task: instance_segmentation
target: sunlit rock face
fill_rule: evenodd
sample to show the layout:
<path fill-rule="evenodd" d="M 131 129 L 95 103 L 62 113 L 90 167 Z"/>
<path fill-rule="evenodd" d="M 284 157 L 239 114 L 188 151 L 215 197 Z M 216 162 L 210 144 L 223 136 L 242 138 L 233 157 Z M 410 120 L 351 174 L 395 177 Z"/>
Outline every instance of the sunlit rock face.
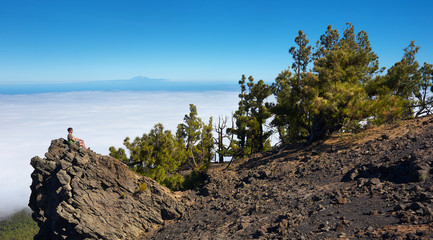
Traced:
<path fill-rule="evenodd" d="M 150 179 L 131 172 L 127 166 L 118 160 L 110 157 L 97 154 L 92 151 L 81 148 L 74 144 L 69 144 L 65 139 L 58 139 L 52 141 L 45 158 L 35 157 L 30 160 L 33 167 L 31 193 L 29 205 L 34 212 L 33 217 L 40 227 L 40 231 L 34 239 L 133 239 L 164 223 L 164 221 L 180 217 L 184 211 L 183 207 L 169 190 Z"/>

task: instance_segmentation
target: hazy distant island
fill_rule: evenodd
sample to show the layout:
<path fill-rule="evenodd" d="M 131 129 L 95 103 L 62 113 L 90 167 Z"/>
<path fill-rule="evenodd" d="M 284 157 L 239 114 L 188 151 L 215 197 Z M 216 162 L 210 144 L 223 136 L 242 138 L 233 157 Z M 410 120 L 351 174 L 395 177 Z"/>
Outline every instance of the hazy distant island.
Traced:
<path fill-rule="evenodd" d="M 0 84 L 0 94 L 28 94 L 37 93 L 60 92 L 83 91 L 204 91 L 208 90 L 223 91 L 233 91 L 238 89 L 237 82 L 217 81 L 176 81 L 165 79 L 154 79 L 141 76 L 138 76 L 131 79 L 123 80 L 103 80 L 97 81 L 58 83 L 6 83 Z"/>

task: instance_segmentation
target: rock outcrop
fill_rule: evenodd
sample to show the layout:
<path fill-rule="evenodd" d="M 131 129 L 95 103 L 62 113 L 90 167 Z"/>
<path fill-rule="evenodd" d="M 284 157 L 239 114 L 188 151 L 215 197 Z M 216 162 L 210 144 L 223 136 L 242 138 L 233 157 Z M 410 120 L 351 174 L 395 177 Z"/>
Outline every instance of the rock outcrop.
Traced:
<path fill-rule="evenodd" d="M 33 217 L 40 227 L 40 232 L 34 238 L 47 240 L 66 239 L 134 239 L 147 232 L 163 224 L 165 220 L 170 220 L 180 217 L 184 211 L 182 205 L 169 190 L 150 179 L 131 172 L 127 166 L 118 160 L 110 157 L 97 154 L 90 150 L 80 148 L 74 144 L 69 144 L 63 138 L 52 141 L 45 158 L 35 157 L 31 159 L 31 164 L 34 168 L 32 175 L 31 195 L 29 205 L 34 212 Z"/>

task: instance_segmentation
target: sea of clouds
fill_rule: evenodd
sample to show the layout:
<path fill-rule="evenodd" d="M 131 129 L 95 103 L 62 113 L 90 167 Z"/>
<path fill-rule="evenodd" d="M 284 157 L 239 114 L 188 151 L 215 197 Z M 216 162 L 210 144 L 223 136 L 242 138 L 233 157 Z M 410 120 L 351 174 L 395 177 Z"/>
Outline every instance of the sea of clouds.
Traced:
<path fill-rule="evenodd" d="M 230 116 L 237 108 L 238 100 L 238 92 L 232 91 L 206 91 L 202 92 L 83 92 L 51 93 L 12 95 L 0 95 L 0 218 L 27 206 L 30 194 L 31 176 L 33 169 L 30 165 L 30 159 L 35 156 L 43 157 L 53 139 L 66 138 L 68 127 L 73 127 L 75 136 L 84 140 L 87 146 L 97 153 L 108 154 L 109 146 L 123 147 L 123 141 L 126 136 L 134 138 L 148 132 L 157 123 L 162 123 L 169 130 L 176 131 L 177 125 L 183 121 L 184 115 L 189 113 L 189 104 L 195 104 L 198 110 L 198 114 L 206 124 L 210 117 L 214 116 L 214 123 L 218 121 L 219 116 Z"/>

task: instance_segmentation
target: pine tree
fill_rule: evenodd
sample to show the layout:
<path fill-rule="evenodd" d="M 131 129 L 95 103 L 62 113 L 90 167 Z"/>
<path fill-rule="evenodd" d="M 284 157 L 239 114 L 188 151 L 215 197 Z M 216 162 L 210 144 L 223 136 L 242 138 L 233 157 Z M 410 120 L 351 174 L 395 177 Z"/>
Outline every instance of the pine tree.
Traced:
<path fill-rule="evenodd" d="M 233 135 L 236 135 L 237 140 L 233 139 L 230 144 L 230 148 L 233 153 L 234 157 L 239 157 L 243 156 L 248 153 L 247 140 L 247 136 L 248 114 L 247 115 L 249 108 L 248 103 L 248 94 L 246 90 L 246 76 L 242 74 L 241 80 L 238 82 L 240 86 L 241 90 L 240 94 L 238 95 L 240 100 L 238 104 L 238 110 L 234 111 L 233 117 L 235 120 L 235 126 L 228 128 L 228 132 Z"/>
<path fill-rule="evenodd" d="M 362 31 L 356 34 L 353 24 L 348 23 L 341 39 L 338 32 L 329 25 L 325 34 L 321 36 L 315 53 L 311 54 L 305 34 L 301 30 L 295 40 L 297 47 L 290 48 L 290 52 L 294 61 L 292 67 L 296 73 L 292 75 L 289 70 L 283 71 L 276 79 L 272 89 L 278 102 L 271 107 L 275 117 L 272 122 L 277 128 L 283 143 L 305 140 L 311 142 L 323 136 L 329 131 L 335 131 L 343 127 L 356 126 L 358 121 L 368 116 L 370 110 L 368 97 L 365 86 L 380 73 L 377 56 L 372 50 L 366 32 Z M 306 72 L 308 64 L 314 58 L 313 72 Z"/>
<path fill-rule="evenodd" d="M 293 55 L 292 56 L 294 61 L 292 65 L 292 69 L 295 71 L 298 81 L 301 79 L 301 74 L 305 72 L 306 72 L 308 64 L 312 61 L 311 56 L 311 46 L 308 46 L 309 41 L 304 33 L 300 30 L 298 33 L 298 35 L 295 39 L 295 43 L 296 43 L 298 47 L 291 47 L 289 51 L 289 53 Z"/>
<path fill-rule="evenodd" d="M 214 155 L 213 151 L 215 144 L 212 132 L 213 130 L 213 119 L 214 118 L 210 117 L 208 124 L 203 124 L 202 130 L 201 131 L 201 135 L 199 144 L 202 155 L 201 154 L 202 163 L 205 164 L 209 165 L 210 161 L 211 162 Z"/>
<path fill-rule="evenodd" d="M 362 31 L 355 36 L 354 26 L 348 23 L 346 28 L 340 41 L 329 50 L 324 53 L 316 54 L 322 56 L 315 61 L 314 71 L 317 73 L 319 80 L 319 92 L 317 100 L 319 114 L 314 117 L 311 135 L 311 141 L 316 137 L 314 131 L 318 131 L 320 137 L 324 131 L 334 131 L 348 125 L 353 124 L 368 116 L 369 107 L 367 95 L 364 84 L 374 78 L 380 71 L 378 65 L 378 57 L 372 50 L 366 32 Z"/>
<path fill-rule="evenodd" d="M 331 25 L 328 25 L 327 30 L 325 34 L 321 35 L 320 40 L 316 42 L 316 51 L 313 55 L 315 59 L 319 59 L 327 55 L 329 51 L 333 50 L 334 46 L 336 46 L 339 41 L 339 34 L 338 30 L 334 29 L 333 29 Z"/>
<path fill-rule="evenodd" d="M 200 140 L 201 134 L 201 130 L 203 126 L 203 121 L 196 115 L 198 115 L 196 106 L 194 104 L 190 104 L 190 113 L 184 116 L 184 123 L 178 125 L 178 129 L 176 135 L 179 140 L 184 142 L 186 146 L 187 158 L 187 162 L 190 167 L 197 167 L 200 160 L 196 159 L 201 155 L 201 151 L 197 148 L 197 144 Z"/>
<path fill-rule="evenodd" d="M 183 177 L 176 172 L 179 166 L 185 162 L 186 158 L 186 154 L 183 143 L 176 140 L 176 139 L 169 130 L 165 130 L 162 124 L 158 123 L 154 127 L 148 134 L 143 134 L 142 138 L 136 137 L 131 143 L 129 137 L 125 138 L 124 145 L 129 151 L 129 157 L 126 157 L 125 150 L 121 148 L 117 149 L 113 147 L 110 147 L 110 156 L 117 158 L 127 164 L 134 171 L 148 177 L 153 179 L 159 183 L 172 189 L 177 189 L 183 181 Z"/>
<path fill-rule="evenodd" d="M 392 92 L 395 95 L 401 96 L 405 99 L 412 100 L 415 94 L 419 93 L 420 89 L 419 87 L 421 78 L 420 73 L 418 70 L 419 64 L 416 60 L 416 55 L 419 49 L 419 47 L 415 45 L 415 41 L 411 41 L 408 47 L 404 49 L 404 55 L 400 61 L 396 63 L 389 69 L 384 83 Z"/>
<path fill-rule="evenodd" d="M 184 123 L 178 125 L 178 129 L 176 135 L 178 140 L 184 143 L 187 154 L 187 159 L 186 164 L 191 168 L 197 168 L 203 165 L 208 166 L 213 156 L 213 152 L 214 144 L 212 132 L 213 131 L 212 122 L 212 117 L 207 125 L 198 117 L 197 109 L 194 104 L 190 104 L 190 113 L 184 116 Z"/>
<path fill-rule="evenodd" d="M 296 47 L 291 47 L 289 51 L 293 59 L 292 69 L 296 72 L 293 77 L 289 69 L 285 70 L 277 77 L 275 82 L 272 87 L 273 94 L 277 97 L 277 103 L 271 106 L 271 110 L 275 115 L 272 124 L 277 127 L 281 141 L 287 143 L 305 138 L 310 127 L 311 118 L 313 114 L 311 106 L 313 93 L 311 88 L 315 83 L 315 78 L 311 73 L 307 72 L 307 66 L 313 59 L 311 50 L 311 46 L 308 46 L 309 41 L 303 31 L 299 31 L 298 35 L 295 39 Z"/>
<path fill-rule="evenodd" d="M 270 143 L 267 141 L 272 133 L 263 129 L 267 119 L 271 117 L 271 113 L 269 110 L 269 106 L 264 102 L 271 94 L 271 89 L 269 85 L 265 84 L 263 80 L 260 80 L 256 83 L 254 83 L 254 78 L 250 75 L 248 85 L 249 89 L 249 93 L 248 97 L 250 109 L 250 114 L 249 125 L 250 129 L 249 133 L 249 137 L 251 141 L 251 153 L 260 152 L 270 149 L 269 148 Z"/>
<path fill-rule="evenodd" d="M 422 73 L 416 60 L 416 54 L 419 50 L 419 46 L 415 46 L 415 42 L 412 40 L 408 47 L 404 49 L 404 54 L 401 60 L 393 65 L 387 72 L 386 76 L 379 76 L 367 83 L 366 88 L 368 95 L 374 100 L 372 106 L 372 114 L 375 118 L 375 122 L 379 124 L 385 122 L 391 122 L 402 118 L 413 117 L 414 108 L 417 104 L 415 98 L 421 99 L 420 105 L 423 106 L 422 98 L 423 80 L 421 76 Z M 423 87 L 428 89 L 428 82 L 427 85 Z"/>
<path fill-rule="evenodd" d="M 424 66 L 419 69 L 421 81 L 420 82 L 420 93 L 416 95 L 418 99 L 419 105 L 418 103 L 419 108 L 418 113 L 417 111 L 416 116 L 418 116 L 424 114 L 431 114 L 431 110 L 433 102 L 433 97 L 427 93 L 429 88 L 433 93 L 433 65 L 424 62 Z"/>
<path fill-rule="evenodd" d="M 190 113 L 185 115 L 184 119 L 184 123 L 178 125 L 178 129 L 174 137 L 170 130 L 165 130 L 162 124 L 158 123 L 148 133 L 131 141 L 129 137 L 125 138 L 124 145 L 129 152 L 128 157 L 124 148 L 117 149 L 113 147 L 109 148 L 111 156 L 116 158 L 127 164 L 132 170 L 138 173 L 151 178 L 163 185 L 173 190 L 177 190 L 195 187 L 203 181 L 206 175 L 206 172 L 213 155 L 214 142 L 212 134 L 213 129 L 211 116 L 208 124 L 204 124 L 198 116 L 196 106 L 190 103 Z M 186 166 L 193 169 L 190 175 L 184 177 L 178 173 L 179 167 Z"/>
<path fill-rule="evenodd" d="M 238 110 L 232 115 L 236 120 L 236 127 L 227 129 L 229 132 L 237 136 L 237 141 L 231 143 L 231 146 L 236 157 L 240 157 L 269 149 L 270 145 L 268 138 L 270 137 L 271 133 L 263 128 L 266 122 L 266 121 L 271 115 L 269 110 L 269 106 L 265 103 L 265 99 L 271 95 L 271 89 L 269 85 L 265 84 L 263 80 L 259 80 L 256 84 L 252 76 L 249 76 L 247 84 L 248 92 L 245 85 L 246 79 L 245 75 L 244 74 L 239 82 L 241 88 L 241 92 L 239 95 L 240 100 Z"/>

